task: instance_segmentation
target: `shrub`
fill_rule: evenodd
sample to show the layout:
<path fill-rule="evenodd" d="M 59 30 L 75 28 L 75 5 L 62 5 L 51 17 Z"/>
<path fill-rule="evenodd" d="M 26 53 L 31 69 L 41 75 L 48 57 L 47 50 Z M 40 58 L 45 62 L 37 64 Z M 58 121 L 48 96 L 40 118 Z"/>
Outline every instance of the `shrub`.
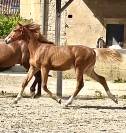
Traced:
<path fill-rule="evenodd" d="M 27 20 L 22 18 L 19 16 L 12 16 L 0 15 L 0 38 L 4 38 L 5 36 L 9 34 L 13 27 L 16 27 L 14 26 L 18 23 L 16 22 L 21 22 L 30 21 L 32 20 Z"/>

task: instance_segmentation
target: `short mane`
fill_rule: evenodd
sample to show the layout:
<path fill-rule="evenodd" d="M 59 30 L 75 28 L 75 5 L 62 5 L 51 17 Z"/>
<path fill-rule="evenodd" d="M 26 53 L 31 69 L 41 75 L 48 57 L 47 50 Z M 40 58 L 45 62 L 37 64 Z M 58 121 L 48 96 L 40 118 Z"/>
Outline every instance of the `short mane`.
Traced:
<path fill-rule="evenodd" d="M 42 43 L 55 44 L 53 42 L 49 41 L 40 33 L 39 32 L 38 41 Z"/>
<path fill-rule="evenodd" d="M 31 31 L 40 31 L 40 25 L 34 23 L 30 23 L 22 26 L 25 27 Z"/>
<path fill-rule="evenodd" d="M 44 36 L 44 34 L 43 36 L 40 32 L 40 25 L 34 23 L 30 23 L 30 24 L 23 25 L 23 27 L 27 28 L 29 30 L 33 33 L 34 33 L 34 37 L 40 42 L 42 43 L 55 44 L 52 42 L 47 40 Z"/>

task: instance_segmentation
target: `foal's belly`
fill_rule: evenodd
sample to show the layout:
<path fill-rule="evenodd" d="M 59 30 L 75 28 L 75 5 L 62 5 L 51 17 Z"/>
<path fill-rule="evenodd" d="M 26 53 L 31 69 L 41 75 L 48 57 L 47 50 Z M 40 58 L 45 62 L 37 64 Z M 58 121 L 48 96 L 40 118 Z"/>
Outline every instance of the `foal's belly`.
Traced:
<path fill-rule="evenodd" d="M 61 66 L 63 67 L 51 67 L 50 71 L 51 70 L 58 71 L 65 71 L 71 69 L 73 67 L 65 67 Z"/>
<path fill-rule="evenodd" d="M 68 62 L 62 63 L 59 62 L 59 63 L 52 64 L 50 67 L 51 71 L 52 70 L 58 71 L 56 70 L 60 71 L 63 71 L 71 69 L 73 67 L 73 63 L 72 62 Z"/>

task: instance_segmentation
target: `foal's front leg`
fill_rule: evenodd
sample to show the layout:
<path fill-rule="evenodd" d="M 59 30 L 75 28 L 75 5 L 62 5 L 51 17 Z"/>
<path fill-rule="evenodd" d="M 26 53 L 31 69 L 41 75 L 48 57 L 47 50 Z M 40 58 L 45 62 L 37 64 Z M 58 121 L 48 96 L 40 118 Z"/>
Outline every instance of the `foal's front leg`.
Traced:
<path fill-rule="evenodd" d="M 33 76 L 37 71 L 35 68 L 36 67 L 30 66 L 26 79 L 24 80 L 22 84 L 22 88 L 20 92 L 18 94 L 15 100 L 14 101 L 15 105 L 21 98 L 25 88 L 29 82 L 32 78 Z"/>
<path fill-rule="evenodd" d="M 59 103 L 61 104 L 61 99 L 59 98 L 50 91 L 48 90 L 47 85 L 48 76 L 49 70 L 47 68 L 43 67 L 41 67 L 41 74 L 42 78 L 41 76 L 43 83 L 42 81 L 42 85 L 45 92 L 46 91 L 51 98 L 55 100 Z"/>

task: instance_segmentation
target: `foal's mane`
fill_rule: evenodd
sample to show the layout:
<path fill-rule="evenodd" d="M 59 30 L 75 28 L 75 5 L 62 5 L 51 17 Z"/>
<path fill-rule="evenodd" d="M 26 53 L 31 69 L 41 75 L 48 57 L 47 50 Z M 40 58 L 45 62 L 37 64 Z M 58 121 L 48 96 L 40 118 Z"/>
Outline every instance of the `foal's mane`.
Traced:
<path fill-rule="evenodd" d="M 40 29 L 40 25 L 34 23 L 30 23 L 30 24 L 23 25 L 23 27 L 31 31 L 34 35 L 35 39 L 39 41 L 41 43 L 55 44 L 52 42 L 47 40 L 44 36 L 44 35 L 41 34 Z"/>
<path fill-rule="evenodd" d="M 55 44 L 53 42 L 49 41 L 40 33 L 39 32 L 38 41 L 42 43 Z"/>

